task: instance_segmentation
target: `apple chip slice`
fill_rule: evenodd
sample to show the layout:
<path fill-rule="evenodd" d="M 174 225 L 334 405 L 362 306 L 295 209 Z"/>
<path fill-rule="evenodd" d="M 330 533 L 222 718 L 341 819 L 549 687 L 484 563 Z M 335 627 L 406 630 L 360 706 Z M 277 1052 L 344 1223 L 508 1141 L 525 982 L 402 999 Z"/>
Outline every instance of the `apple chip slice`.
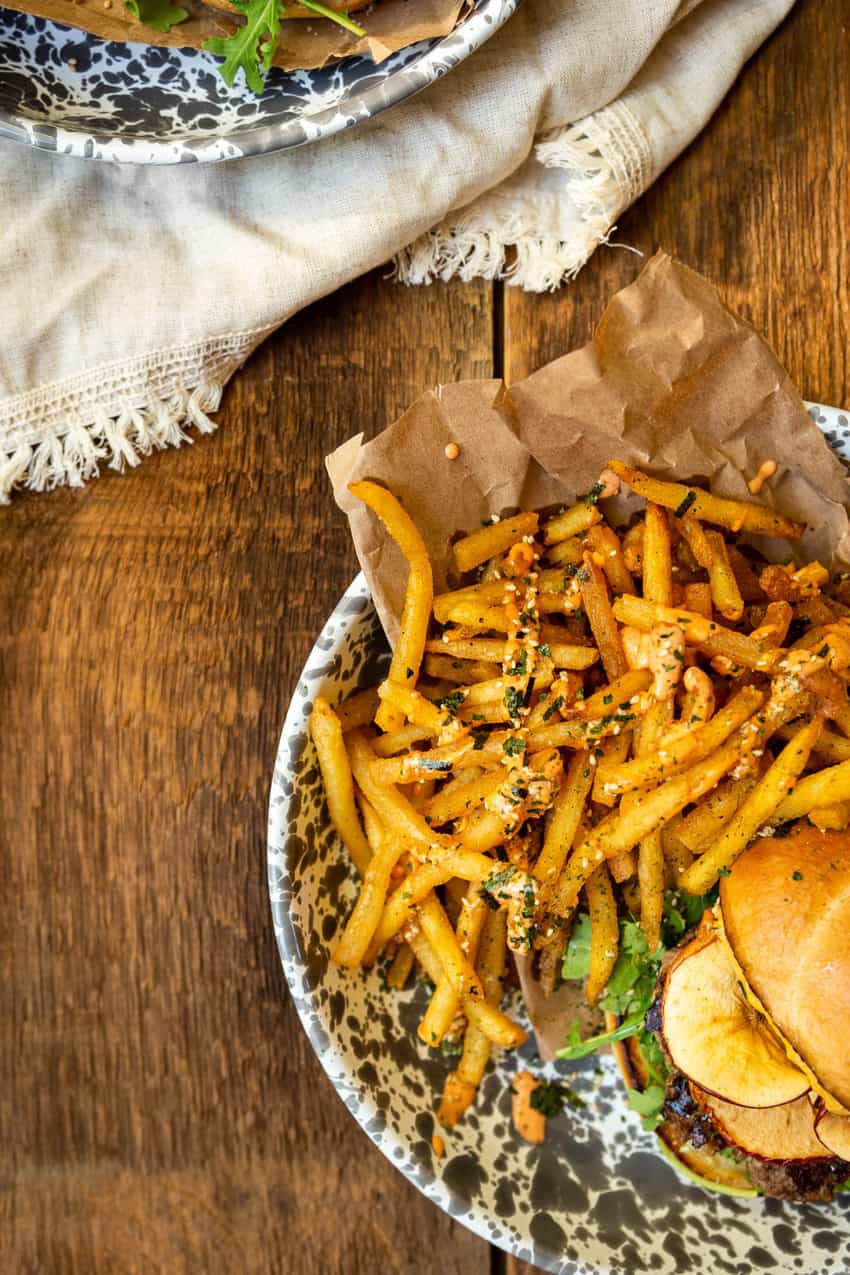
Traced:
<path fill-rule="evenodd" d="M 838 1115 L 824 1109 L 817 1117 L 815 1131 L 818 1138 L 831 1155 L 835 1155 L 846 1161 L 850 1161 L 850 1117 Z"/>
<path fill-rule="evenodd" d="M 666 980 L 662 1001 L 662 1033 L 675 1067 L 709 1093 L 741 1106 L 764 1108 L 790 1102 L 809 1090 L 809 1081 L 791 1061 L 760 1015 L 749 1005 L 725 945 L 715 937 L 700 935 L 681 952 L 672 964 Z"/>
<path fill-rule="evenodd" d="M 784 1104 L 763 1108 L 745 1107 L 720 1099 L 692 1084 L 691 1090 L 695 1099 L 710 1116 L 726 1141 L 748 1155 L 770 1160 L 810 1160 L 829 1157 L 831 1153 L 815 1134 L 815 1110 L 807 1095 Z"/>

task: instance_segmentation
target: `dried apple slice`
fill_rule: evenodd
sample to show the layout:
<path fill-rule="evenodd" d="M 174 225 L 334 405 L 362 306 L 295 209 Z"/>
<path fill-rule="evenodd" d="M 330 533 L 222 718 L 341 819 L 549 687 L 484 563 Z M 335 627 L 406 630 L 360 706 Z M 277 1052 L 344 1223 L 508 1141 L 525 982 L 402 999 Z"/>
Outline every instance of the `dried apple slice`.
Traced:
<path fill-rule="evenodd" d="M 662 1001 L 662 1033 L 675 1066 L 705 1091 L 740 1106 L 766 1108 L 789 1102 L 802 1096 L 809 1088 L 809 1081 L 790 1060 L 763 1020 L 748 1004 L 725 946 L 715 937 L 699 936 L 675 958 L 666 979 Z"/>
<path fill-rule="evenodd" d="M 817 1117 L 816 1121 L 815 1130 L 817 1137 L 830 1154 L 850 1162 L 850 1117 L 838 1115 L 824 1109 Z"/>
<path fill-rule="evenodd" d="M 716 1097 L 692 1083 L 691 1092 L 698 1103 L 709 1115 L 725 1140 L 745 1153 L 762 1159 L 779 1160 L 810 1160 L 830 1157 L 831 1153 L 815 1134 L 815 1110 L 807 1094 L 786 1104 L 761 1109 L 741 1106 Z"/>

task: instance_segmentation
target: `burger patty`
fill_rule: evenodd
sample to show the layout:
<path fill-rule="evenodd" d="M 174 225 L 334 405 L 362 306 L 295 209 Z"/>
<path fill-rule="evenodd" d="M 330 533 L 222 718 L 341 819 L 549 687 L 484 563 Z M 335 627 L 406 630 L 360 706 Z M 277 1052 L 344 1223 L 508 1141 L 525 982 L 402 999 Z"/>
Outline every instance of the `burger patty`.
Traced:
<path fill-rule="evenodd" d="M 850 1179 L 850 1163 L 836 1157 L 804 1161 L 765 1160 L 741 1154 L 740 1161 L 754 1186 L 765 1194 L 777 1198 L 800 1202 L 830 1201 L 837 1185 Z M 712 1119 L 693 1098 L 687 1077 L 675 1069 L 668 1078 L 662 1115 L 675 1132 L 676 1140 L 688 1141 L 695 1147 L 707 1147 L 720 1152 L 729 1145 L 719 1132 Z"/>

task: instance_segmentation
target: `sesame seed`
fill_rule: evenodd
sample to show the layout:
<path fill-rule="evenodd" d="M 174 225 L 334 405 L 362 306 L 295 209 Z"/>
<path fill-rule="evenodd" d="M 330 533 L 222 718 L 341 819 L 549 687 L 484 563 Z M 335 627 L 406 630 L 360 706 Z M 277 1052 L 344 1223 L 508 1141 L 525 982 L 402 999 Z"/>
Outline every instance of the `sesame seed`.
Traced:
<path fill-rule="evenodd" d="M 444 449 L 444 454 L 448 460 L 456 460 L 460 453 L 460 446 L 455 442 L 449 442 Z"/>

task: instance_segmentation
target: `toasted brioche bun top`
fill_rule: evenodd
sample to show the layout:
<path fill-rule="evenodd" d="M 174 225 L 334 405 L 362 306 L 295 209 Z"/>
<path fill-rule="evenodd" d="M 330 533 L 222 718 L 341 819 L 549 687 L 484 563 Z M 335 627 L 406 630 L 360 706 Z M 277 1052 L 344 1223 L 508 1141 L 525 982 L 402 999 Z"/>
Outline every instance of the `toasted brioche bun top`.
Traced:
<path fill-rule="evenodd" d="M 825 1089 L 846 1108 L 850 1108 L 850 854 L 850 833 L 822 832 L 807 823 L 799 823 L 787 837 L 757 839 L 720 883 L 720 904 L 726 938 L 746 980 L 781 1033 Z"/>

